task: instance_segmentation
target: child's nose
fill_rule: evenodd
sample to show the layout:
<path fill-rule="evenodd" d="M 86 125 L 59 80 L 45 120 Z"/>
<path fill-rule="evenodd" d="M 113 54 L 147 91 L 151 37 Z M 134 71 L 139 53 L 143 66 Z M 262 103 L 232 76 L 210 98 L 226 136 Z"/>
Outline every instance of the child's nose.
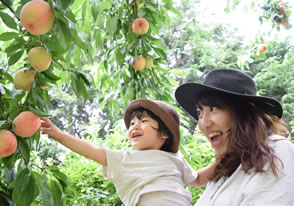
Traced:
<path fill-rule="evenodd" d="M 135 121 L 133 125 L 133 128 L 136 128 L 140 126 L 140 121 Z"/>

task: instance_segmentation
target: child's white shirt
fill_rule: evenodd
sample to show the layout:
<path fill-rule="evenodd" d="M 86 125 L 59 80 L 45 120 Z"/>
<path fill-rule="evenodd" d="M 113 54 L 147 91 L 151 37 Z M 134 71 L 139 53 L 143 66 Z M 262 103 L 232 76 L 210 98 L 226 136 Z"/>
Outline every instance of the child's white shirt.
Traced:
<path fill-rule="evenodd" d="M 125 206 L 134 206 L 138 204 L 140 197 L 144 195 L 144 204 L 141 200 L 140 205 L 148 205 L 149 200 L 156 202 L 156 199 L 162 201 L 165 199 L 169 200 L 170 204 L 168 202 L 164 205 L 172 205 L 172 202 L 181 202 L 183 206 L 190 206 L 191 198 L 191 192 L 186 190 L 184 185 L 193 182 L 197 177 L 197 172 L 191 168 L 184 158 L 180 153 L 171 153 L 159 150 L 142 150 L 138 151 L 128 150 L 110 150 L 106 149 L 107 167 L 103 167 L 103 171 L 104 177 L 112 180 L 116 188 L 118 195 Z M 161 198 L 163 194 L 165 198 Z"/>

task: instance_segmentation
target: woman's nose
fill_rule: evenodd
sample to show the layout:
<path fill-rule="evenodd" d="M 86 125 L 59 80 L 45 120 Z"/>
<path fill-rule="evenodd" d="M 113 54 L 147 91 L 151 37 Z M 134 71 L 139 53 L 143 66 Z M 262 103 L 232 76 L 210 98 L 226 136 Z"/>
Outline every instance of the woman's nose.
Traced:
<path fill-rule="evenodd" d="M 207 128 L 211 127 L 212 123 L 213 123 L 211 117 L 209 113 L 203 113 L 201 120 L 200 119 L 202 127 Z"/>

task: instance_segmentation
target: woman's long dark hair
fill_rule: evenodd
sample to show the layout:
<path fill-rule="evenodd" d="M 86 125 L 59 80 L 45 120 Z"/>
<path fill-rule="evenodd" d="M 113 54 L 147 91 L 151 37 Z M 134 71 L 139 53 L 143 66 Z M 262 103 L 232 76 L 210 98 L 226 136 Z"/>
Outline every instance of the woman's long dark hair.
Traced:
<path fill-rule="evenodd" d="M 207 106 L 215 106 L 221 109 L 227 109 L 232 111 L 232 126 L 228 137 L 227 152 L 217 165 L 215 172 L 211 180 L 215 181 L 219 180 L 222 176 L 231 176 L 241 163 L 242 169 L 246 172 L 253 168 L 257 172 L 265 172 L 265 164 L 269 163 L 271 169 L 274 175 L 277 176 L 277 167 L 276 162 L 277 158 L 268 143 L 268 136 L 277 132 L 281 129 L 285 130 L 286 128 L 284 122 L 275 116 L 267 113 L 261 107 L 238 96 L 230 95 L 218 92 L 212 92 L 208 93 L 204 93 L 199 95 L 196 103 L 197 107 L 202 105 Z"/>

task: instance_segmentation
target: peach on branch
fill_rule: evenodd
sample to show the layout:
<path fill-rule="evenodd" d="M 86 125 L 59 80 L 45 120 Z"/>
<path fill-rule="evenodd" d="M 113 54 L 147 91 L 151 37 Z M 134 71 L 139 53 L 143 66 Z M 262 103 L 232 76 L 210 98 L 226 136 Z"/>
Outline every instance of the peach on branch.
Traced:
<path fill-rule="evenodd" d="M 146 62 L 144 57 L 140 56 L 139 56 L 135 58 L 133 62 L 132 67 L 136 70 L 143 70 L 145 67 Z"/>
<path fill-rule="evenodd" d="M 21 137 L 29 137 L 35 134 L 40 127 L 41 123 L 40 117 L 30 111 L 23 111 L 25 112 L 21 112 L 18 116 L 14 118 L 13 122 L 14 126 L 14 133 Z"/>
<path fill-rule="evenodd" d="M 11 132 L 7 130 L 0 130 L 0 157 L 7 157 L 11 155 L 16 151 L 17 145 L 17 140 L 14 134 Z"/>
<path fill-rule="evenodd" d="M 28 2 L 27 2 L 22 8 L 20 12 L 20 20 L 22 24 L 26 29 L 29 32 L 34 35 L 40 35 L 44 34 L 48 32 L 52 29 L 54 22 L 54 14 L 53 10 L 50 5 L 46 2 L 42 0 L 33 0 Z"/>
<path fill-rule="evenodd" d="M 262 53 L 266 51 L 267 50 L 267 46 L 264 44 L 263 44 L 259 46 L 259 52 Z"/>
<path fill-rule="evenodd" d="M 282 18 L 282 24 L 284 25 L 288 25 L 289 23 L 289 19 L 288 18 L 284 18 L 283 20 Z"/>
<path fill-rule="evenodd" d="M 31 48 L 28 54 L 28 59 L 33 68 L 34 68 L 39 71 L 44 71 L 48 69 L 51 63 L 52 59 L 51 53 L 46 50 L 45 48 L 39 46 Z"/>
<path fill-rule="evenodd" d="M 32 87 L 32 85 L 36 75 L 36 72 L 31 69 L 30 69 L 23 68 L 16 71 L 14 77 L 14 84 L 16 88 L 23 89 L 29 91 Z"/>
<path fill-rule="evenodd" d="M 148 69 L 153 67 L 153 58 L 149 56 L 148 55 L 145 59 L 146 61 L 145 68 Z"/>
<path fill-rule="evenodd" d="M 147 20 L 144 18 L 138 18 L 133 22 L 132 27 L 133 32 L 134 32 L 138 35 L 142 35 L 146 34 L 149 28 L 149 24 Z"/>

